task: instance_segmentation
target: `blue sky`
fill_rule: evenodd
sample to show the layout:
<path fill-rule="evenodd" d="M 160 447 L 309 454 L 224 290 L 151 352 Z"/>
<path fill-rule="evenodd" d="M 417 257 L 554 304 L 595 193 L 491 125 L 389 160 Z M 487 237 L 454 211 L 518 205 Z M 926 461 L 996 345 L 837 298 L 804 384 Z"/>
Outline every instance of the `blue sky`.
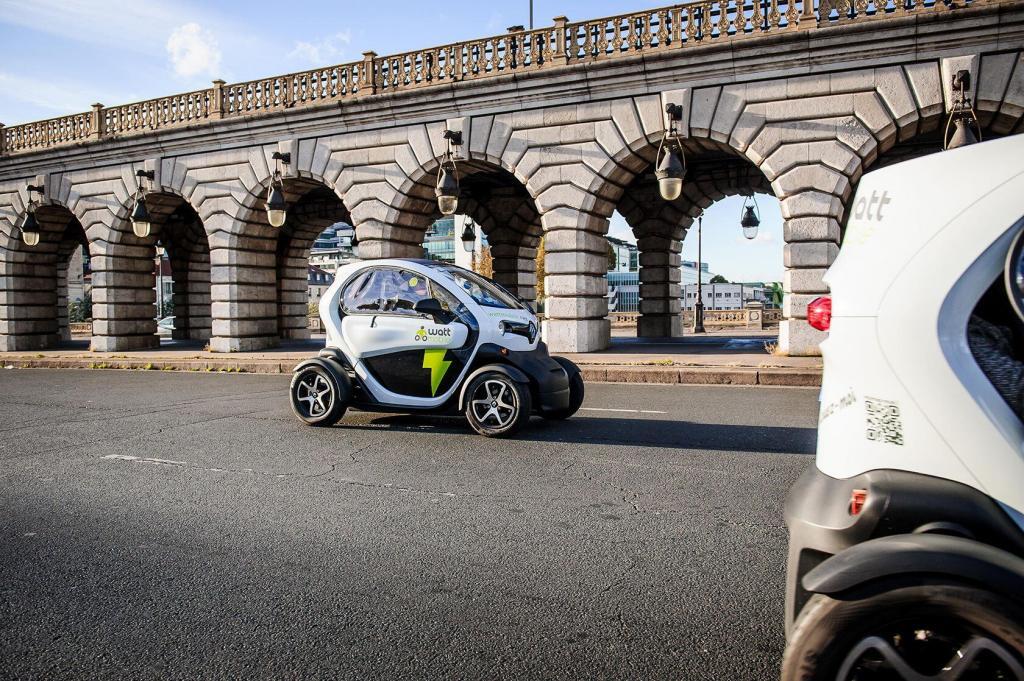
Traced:
<path fill-rule="evenodd" d="M 9 125 L 87 110 L 92 103 L 118 104 L 205 87 L 216 77 L 232 82 L 360 59 L 361 52 L 372 49 L 381 55 L 497 33 L 514 24 L 528 24 L 529 3 L 525 0 L 498 4 L 475 1 L 416 2 L 389 0 L 385 2 L 267 2 L 260 0 L 214 2 L 93 0 L 0 0 L 0 40 L 5 54 L 0 66 L 0 121 Z M 781 221 L 776 200 L 764 196 L 760 201 L 763 219 L 761 240 L 747 243 L 738 233 L 739 199 L 727 199 L 710 208 L 705 219 L 704 253 L 713 270 L 733 280 L 778 280 L 782 272 Z M 563 14 L 572 19 L 592 18 L 656 6 L 657 2 L 590 0 L 586 2 L 534 0 L 535 26 L 549 25 L 552 17 Z M 617 215 L 611 233 L 625 239 L 630 235 Z M 695 258 L 695 238 L 686 239 L 684 258 Z"/>

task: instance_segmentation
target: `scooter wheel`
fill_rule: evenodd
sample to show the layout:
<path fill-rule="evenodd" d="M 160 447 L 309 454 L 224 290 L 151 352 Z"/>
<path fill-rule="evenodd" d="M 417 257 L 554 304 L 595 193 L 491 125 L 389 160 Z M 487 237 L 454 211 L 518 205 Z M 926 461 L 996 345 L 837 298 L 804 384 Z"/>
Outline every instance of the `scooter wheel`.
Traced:
<path fill-rule="evenodd" d="M 474 379 L 468 387 L 465 414 L 470 425 L 479 434 L 490 437 L 512 435 L 528 422 L 531 412 L 531 396 L 528 388 L 501 372 L 494 371 L 484 373 Z"/>
<path fill-rule="evenodd" d="M 319 365 L 305 366 L 294 374 L 290 385 L 291 407 L 296 416 L 305 423 L 312 426 L 332 426 L 342 418 L 348 406 L 349 392 L 348 387 L 335 373 Z"/>
<path fill-rule="evenodd" d="M 971 586 L 951 584 L 930 584 L 867 592 L 862 595 L 848 594 L 841 600 L 818 594 L 813 596 L 801 613 L 784 656 L 782 681 L 831 679 L 983 678 L 988 679 L 1024 679 L 1024 606 L 987 590 Z"/>

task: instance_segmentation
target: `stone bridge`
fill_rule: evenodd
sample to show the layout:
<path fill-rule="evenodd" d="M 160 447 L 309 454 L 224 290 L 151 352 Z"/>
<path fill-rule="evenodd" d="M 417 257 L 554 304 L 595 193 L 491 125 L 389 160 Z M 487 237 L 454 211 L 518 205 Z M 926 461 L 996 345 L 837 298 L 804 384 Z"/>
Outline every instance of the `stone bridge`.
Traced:
<path fill-rule="evenodd" d="M 558 352 L 604 349 L 609 341 L 604 233 L 617 209 L 633 229 L 641 252 L 641 335 L 676 336 L 681 330 L 679 271 L 681 244 L 695 215 L 722 196 L 769 191 L 781 201 L 784 223 L 785 302 L 779 347 L 790 354 L 816 354 L 819 337 L 802 319 L 807 301 L 825 291 L 821 276 L 839 250 L 845 206 L 861 174 L 884 163 L 941 150 L 954 71 L 971 71 L 971 94 L 986 138 L 1024 131 L 1024 4 L 997 0 L 699 0 L 644 12 L 576 23 L 557 17 L 553 26 L 383 57 L 370 52 L 355 63 L 235 84 L 216 81 L 208 89 L 0 129 L 0 350 L 48 348 L 67 337 L 64 283 L 69 253 L 87 244 L 93 268 L 92 349 L 112 352 L 155 346 L 153 251 L 158 238 L 167 247 L 174 272 L 177 337 L 208 340 L 214 352 L 255 350 L 306 335 L 306 257 L 316 234 L 338 219 L 355 225 L 363 258 L 420 256 L 425 228 L 439 215 L 433 192 L 446 129 L 460 131 L 461 211 L 481 224 L 493 249 L 495 279 L 528 299 L 536 295 L 535 255 L 542 236 L 546 253 L 544 338 Z M 681 198 L 668 203 L 658 196 L 652 165 L 666 127 L 665 106 L 679 104 L 688 171 Z M 291 156 L 281 167 L 288 219 L 281 228 L 270 226 L 264 206 L 279 150 Z M 141 169 L 154 174 L 142 183 L 154 230 L 148 238 L 135 237 L 130 220 Z M 20 236 L 32 198 L 41 235 L 39 245 L 27 246 Z M 921 177 L 941 195 L 957 178 Z"/>

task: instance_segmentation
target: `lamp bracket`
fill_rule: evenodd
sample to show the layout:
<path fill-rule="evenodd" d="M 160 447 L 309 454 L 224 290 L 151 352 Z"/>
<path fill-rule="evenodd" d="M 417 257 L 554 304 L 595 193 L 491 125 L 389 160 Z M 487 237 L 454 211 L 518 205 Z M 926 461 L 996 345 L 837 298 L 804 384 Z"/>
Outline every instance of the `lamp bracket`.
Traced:
<path fill-rule="evenodd" d="M 137 178 L 142 179 L 144 178 L 154 182 L 155 178 L 155 170 L 137 170 L 135 174 Z"/>
<path fill-rule="evenodd" d="M 665 109 L 665 111 L 670 121 L 678 121 L 682 120 L 682 114 L 683 112 L 681 104 L 671 103 L 667 103 Z"/>
<path fill-rule="evenodd" d="M 278 151 L 272 153 L 271 159 L 282 163 L 288 166 L 291 162 L 291 152 L 282 152 Z"/>
<path fill-rule="evenodd" d="M 952 77 L 952 88 L 968 92 L 971 88 L 971 74 L 969 70 L 963 69 L 956 72 Z"/>
<path fill-rule="evenodd" d="M 45 195 L 45 186 L 41 185 L 33 185 L 29 184 L 27 187 L 27 191 L 31 193 L 33 192 L 38 193 L 41 195 Z"/>
<path fill-rule="evenodd" d="M 461 131 L 452 130 L 446 129 L 443 134 L 443 138 L 453 145 L 460 146 L 463 144 L 463 136 Z"/>

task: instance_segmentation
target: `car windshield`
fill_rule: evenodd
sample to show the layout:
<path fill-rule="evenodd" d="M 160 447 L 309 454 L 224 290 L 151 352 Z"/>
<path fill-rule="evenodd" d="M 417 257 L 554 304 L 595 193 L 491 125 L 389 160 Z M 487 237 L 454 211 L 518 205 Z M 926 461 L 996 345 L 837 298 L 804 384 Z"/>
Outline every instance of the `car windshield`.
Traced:
<path fill-rule="evenodd" d="M 447 272 L 462 289 L 472 297 L 474 301 L 483 306 L 506 309 L 519 309 L 523 306 L 513 295 L 489 280 L 465 269 L 453 266 L 445 266 L 440 268 Z"/>

